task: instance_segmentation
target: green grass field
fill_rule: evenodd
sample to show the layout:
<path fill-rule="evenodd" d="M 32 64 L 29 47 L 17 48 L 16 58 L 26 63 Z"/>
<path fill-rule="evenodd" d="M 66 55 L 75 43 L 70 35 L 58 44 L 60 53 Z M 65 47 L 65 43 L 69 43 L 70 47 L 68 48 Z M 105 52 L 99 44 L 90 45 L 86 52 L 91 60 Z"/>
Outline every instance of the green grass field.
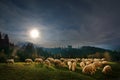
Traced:
<path fill-rule="evenodd" d="M 51 66 L 53 67 L 48 68 L 46 65 L 42 64 L 29 64 L 21 63 L 9 64 L 1 63 L 0 66 L 0 80 L 106 80 L 107 77 L 107 80 L 120 80 L 120 65 L 119 63 L 111 62 L 110 61 L 110 65 L 111 65 L 113 70 L 110 74 L 106 75 L 105 76 L 102 72 L 101 74 L 101 69 L 97 71 L 94 75 L 91 75 L 83 74 L 80 67 L 77 67 L 77 70 L 74 72 L 68 70 L 68 68 L 62 68 Z"/>

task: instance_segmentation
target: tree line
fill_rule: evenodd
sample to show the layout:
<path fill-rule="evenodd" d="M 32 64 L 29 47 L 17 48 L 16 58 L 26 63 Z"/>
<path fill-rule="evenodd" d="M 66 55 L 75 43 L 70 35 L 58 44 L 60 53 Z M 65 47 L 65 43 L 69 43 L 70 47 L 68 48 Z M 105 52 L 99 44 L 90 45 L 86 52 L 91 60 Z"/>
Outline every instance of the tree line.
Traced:
<path fill-rule="evenodd" d="M 27 58 L 35 59 L 37 57 L 47 58 L 48 57 L 59 58 L 63 57 L 68 58 L 79 58 L 77 57 L 82 58 L 103 58 L 103 57 L 110 61 L 120 61 L 120 51 L 116 51 L 108 50 L 100 48 L 88 46 L 84 46 L 80 48 L 53 48 L 49 51 L 41 47 L 38 47 L 33 44 L 34 43 L 29 43 L 28 41 L 28 43 L 21 46 L 22 47 L 18 46 L 17 46 L 9 41 L 9 37 L 8 34 L 4 34 L 4 35 L 0 33 L 0 62 L 5 62 L 6 60 L 6 59 L 10 58 L 14 58 L 16 62 L 17 61 L 23 61 Z M 52 53 L 52 52 L 56 52 L 57 53 Z"/>

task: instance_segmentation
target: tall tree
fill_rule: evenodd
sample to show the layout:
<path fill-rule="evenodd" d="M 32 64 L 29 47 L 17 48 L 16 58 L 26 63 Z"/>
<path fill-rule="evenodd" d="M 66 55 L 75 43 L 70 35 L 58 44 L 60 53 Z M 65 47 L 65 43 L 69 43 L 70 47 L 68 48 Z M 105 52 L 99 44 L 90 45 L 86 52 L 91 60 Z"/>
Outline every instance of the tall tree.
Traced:
<path fill-rule="evenodd" d="M 5 34 L 4 39 L 4 46 L 5 52 L 8 56 L 9 54 L 9 39 L 8 34 Z"/>
<path fill-rule="evenodd" d="M 111 57 L 109 52 L 104 52 L 104 56 L 103 54 L 104 58 L 108 61 L 111 61 Z"/>

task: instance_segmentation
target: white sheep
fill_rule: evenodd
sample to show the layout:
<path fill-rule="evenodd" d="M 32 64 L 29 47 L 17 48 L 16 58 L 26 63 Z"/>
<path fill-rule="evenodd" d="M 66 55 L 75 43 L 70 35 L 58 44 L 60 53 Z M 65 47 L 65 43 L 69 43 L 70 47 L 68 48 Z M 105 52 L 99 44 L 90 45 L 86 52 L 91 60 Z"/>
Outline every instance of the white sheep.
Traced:
<path fill-rule="evenodd" d="M 35 58 L 34 62 L 37 63 L 42 63 L 43 61 L 43 59 L 41 58 Z"/>
<path fill-rule="evenodd" d="M 59 65 L 62 67 L 67 67 L 66 63 L 64 62 L 63 62 Z"/>
<path fill-rule="evenodd" d="M 14 64 L 14 59 L 8 59 L 6 60 L 8 64 Z"/>
<path fill-rule="evenodd" d="M 88 58 L 88 61 L 93 61 L 93 59 L 92 58 Z"/>
<path fill-rule="evenodd" d="M 50 61 L 46 59 L 44 62 L 49 68 L 51 65 Z"/>
<path fill-rule="evenodd" d="M 63 62 L 65 63 L 66 66 L 68 61 L 66 58 Z"/>
<path fill-rule="evenodd" d="M 61 66 L 61 62 L 62 64 L 61 60 L 57 59 L 55 59 L 54 62 L 55 66 Z"/>
<path fill-rule="evenodd" d="M 85 62 L 85 58 L 82 58 L 81 61 L 84 62 Z"/>
<path fill-rule="evenodd" d="M 77 63 L 78 62 L 81 62 L 81 59 L 80 58 L 76 58 Z"/>
<path fill-rule="evenodd" d="M 45 60 L 49 60 L 51 62 L 49 63 L 54 63 L 54 58 L 53 58 L 50 57 Z"/>
<path fill-rule="evenodd" d="M 72 67 L 72 62 L 70 61 L 68 61 L 67 64 L 69 68 L 70 71 Z"/>
<path fill-rule="evenodd" d="M 101 59 L 94 58 L 93 62 L 94 61 L 95 62 L 99 62 L 100 60 Z"/>
<path fill-rule="evenodd" d="M 95 74 L 96 69 L 94 64 L 88 64 L 90 65 L 86 65 L 82 70 L 83 73 L 89 74 L 93 75 L 91 74 Z"/>
<path fill-rule="evenodd" d="M 90 61 L 86 61 L 85 64 L 88 65 L 92 63 Z"/>
<path fill-rule="evenodd" d="M 60 59 L 63 63 L 66 59 L 64 58 L 60 58 Z"/>
<path fill-rule="evenodd" d="M 105 61 L 105 58 L 102 58 L 101 61 Z"/>
<path fill-rule="evenodd" d="M 72 71 L 75 71 L 76 67 L 76 62 L 72 62 Z"/>
<path fill-rule="evenodd" d="M 93 62 L 93 63 L 97 69 L 101 69 L 99 68 L 102 67 L 102 62 L 98 61 L 97 62 Z"/>
<path fill-rule="evenodd" d="M 76 61 L 75 61 L 71 60 L 73 61 L 68 61 L 67 63 L 69 70 L 75 71 L 76 67 Z"/>
<path fill-rule="evenodd" d="M 26 61 L 24 62 L 28 63 L 32 63 L 33 61 L 33 60 L 28 58 L 24 60 Z"/>
<path fill-rule="evenodd" d="M 80 67 L 83 68 L 85 67 L 85 63 L 84 62 L 80 62 Z"/>
<path fill-rule="evenodd" d="M 110 65 L 106 65 L 103 69 L 102 71 L 105 75 L 106 74 L 112 71 L 112 69 Z"/>
<path fill-rule="evenodd" d="M 103 66 L 104 65 L 108 64 L 108 61 L 102 61 Z"/>

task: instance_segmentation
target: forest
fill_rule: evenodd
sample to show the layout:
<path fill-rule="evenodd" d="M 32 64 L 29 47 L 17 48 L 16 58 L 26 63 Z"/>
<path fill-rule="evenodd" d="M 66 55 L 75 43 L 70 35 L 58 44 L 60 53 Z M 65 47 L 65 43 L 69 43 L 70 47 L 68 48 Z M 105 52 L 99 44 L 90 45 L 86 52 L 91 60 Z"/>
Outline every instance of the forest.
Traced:
<path fill-rule="evenodd" d="M 113 61 L 120 62 L 120 51 L 118 50 L 109 50 L 101 48 L 88 46 L 84 46 L 80 48 L 74 48 L 67 46 L 69 47 L 64 48 L 60 47 L 56 48 L 46 48 L 37 46 L 32 43 L 28 42 L 24 44 L 21 45 L 23 46 L 20 46 L 11 42 L 10 42 L 8 34 L 1 34 L 0 32 L 0 62 L 6 62 L 6 59 L 12 58 L 16 61 L 18 62 L 20 61 L 25 62 L 23 61 L 27 58 L 35 59 L 37 57 L 41 57 L 45 59 L 45 58 L 49 57 L 58 58 L 58 59 L 63 58 L 105 58 L 109 61 Z"/>

